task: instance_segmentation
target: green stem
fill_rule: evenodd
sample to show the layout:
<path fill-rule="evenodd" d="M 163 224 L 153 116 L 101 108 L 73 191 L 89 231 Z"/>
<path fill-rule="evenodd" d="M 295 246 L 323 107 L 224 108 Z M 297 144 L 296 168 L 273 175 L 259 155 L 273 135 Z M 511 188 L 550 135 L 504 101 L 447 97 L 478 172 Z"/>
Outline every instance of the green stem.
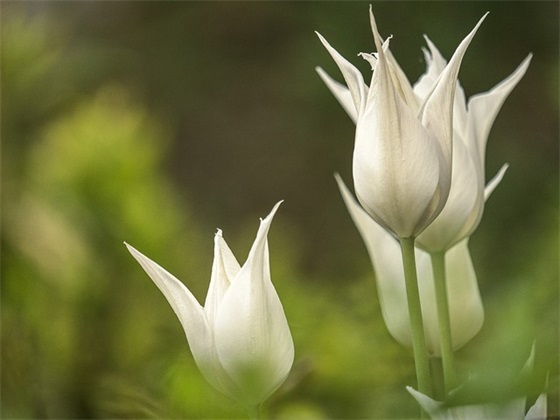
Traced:
<path fill-rule="evenodd" d="M 445 252 L 438 252 L 436 253 L 431 253 L 431 261 L 433 273 L 436 296 L 436 301 L 439 333 L 444 381 L 444 391 L 446 395 L 456 384 L 455 367 L 452 336 L 450 318 L 446 280 L 445 263 Z"/>
<path fill-rule="evenodd" d="M 412 344 L 418 384 L 418 391 L 423 393 L 428 396 L 432 394 L 429 362 L 426 347 L 421 308 L 417 276 L 414 246 L 415 238 L 411 237 L 409 238 L 400 238 L 400 242 L 402 254 L 404 271 L 409 314 L 411 329 Z"/>
<path fill-rule="evenodd" d="M 441 401 L 445 400 L 446 397 L 444 389 L 444 383 L 443 372 L 442 361 L 440 357 L 430 357 L 429 360 L 431 373 L 433 392 L 433 398 L 436 400 Z"/>

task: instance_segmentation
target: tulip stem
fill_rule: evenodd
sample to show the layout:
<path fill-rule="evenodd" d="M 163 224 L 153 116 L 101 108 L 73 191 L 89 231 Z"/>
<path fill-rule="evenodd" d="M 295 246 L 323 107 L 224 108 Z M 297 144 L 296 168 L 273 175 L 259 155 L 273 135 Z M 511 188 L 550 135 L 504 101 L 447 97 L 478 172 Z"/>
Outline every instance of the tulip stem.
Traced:
<path fill-rule="evenodd" d="M 400 242 L 402 254 L 409 314 L 411 330 L 412 343 L 418 386 L 418 390 L 422 393 L 429 396 L 432 394 L 429 361 L 427 353 L 421 308 L 415 257 L 414 236 L 407 238 L 400 238 Z"/>
<path fill-rule="evenodd" d="M 444 390 L 445 396 L 456 384 L 455 367 L 453 347 L 447 289 L 445 265 L 445 252 L 430 253 L 433 273 L 436 296 L 436 301 L 440 342 L 444 381 Z"/>

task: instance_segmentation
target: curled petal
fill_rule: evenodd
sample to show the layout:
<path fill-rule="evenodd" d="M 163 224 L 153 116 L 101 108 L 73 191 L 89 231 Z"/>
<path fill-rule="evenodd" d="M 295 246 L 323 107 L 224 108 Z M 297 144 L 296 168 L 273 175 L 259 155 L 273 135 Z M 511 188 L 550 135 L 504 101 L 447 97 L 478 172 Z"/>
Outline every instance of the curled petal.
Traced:
<path fill-rule="evenodd" d="M 350 91 L 354 104 L 356 110 L 361 113 L 364 107 L 367 94 L 366 89 L 367 89 L 362 76 L 358 69 L 357 69 L 333 48 L 323 36 L 316 32 L 319 38 L 338 66 L 341 71 L 343 76 Z"/>
<path fill-rule="evenodd" d="M 331 77 L 320 67 L 316 67 L 316 71 L 332 93 L 350 117 L 355 124 L 358 117 L 358 112 L 355 106 L 353 101 L 352 96 L 348 88 L 344 85 L 336 81 Z"/>
<path fill-rule="evenodd" d="M 478 145 L 482 167 L 484 167 L 486 144 L 490 130 L 499 111 L 505 100 L 521 79 L 527 70 L 533 55 L 529 54 L 513 73 L 500 83 L 488 92 L 476 95 L 471 97 L 468 103 L 469 121 L 468 127 L 472 131 L 468 134 L 478 141 Z"/>
<path fill-rule="evenodd" d="M 500 169 L 496 175 L 488 182 L 484 190 L 484 199 L 486 202 L 490 196 L 497 186 L 499 185 L 503 178 L 509 166 L 508 164 L 504 164 Z"/>

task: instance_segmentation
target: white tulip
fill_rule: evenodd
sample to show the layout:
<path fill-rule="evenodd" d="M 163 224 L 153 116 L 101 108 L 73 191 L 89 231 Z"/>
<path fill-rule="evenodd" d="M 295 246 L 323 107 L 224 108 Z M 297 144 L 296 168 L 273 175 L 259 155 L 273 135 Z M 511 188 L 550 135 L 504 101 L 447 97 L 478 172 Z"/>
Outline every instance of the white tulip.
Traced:
<path fill-rule="evenodd" d="M 285 380 L 291 368 L 294 357 L 293 341 L 282 305 L 271 281 L 267 237 L 271 222 L 280 203 L 278 203 L 267 217 L 262 220 L 254 243 L 245 264 L 241 267 L 223 238 L 220 229 L 215 236 L 214 258 L 210 283 L 204 307 L 200 305 L 191 292 L 177 279 L 157 264 L 127 244 L 128 249 L 167 299 L 182 324 L 194 359 L 205 378 L 217 389 L 250 407 L 256 407 L 271 395 Z"/>
<path fill-rule="evenodd" d="M 494 121 L 504 101 L 524 75 L 532 58 L 531 53 L 513 73 L 489 91 L 471 97 L 467 105 L 464 92 L 458 81 L 455 93 L 453 113 L 453 140 L 452 171 L 450 191 L 446 204 L 435 220 L 418 236 L 417 245 L 430 252 L 438 252 L 445 251 L 472 234 L 481 220 L 485 201 L 503 178 L 508 164 L 503 166 L 495 177 L 485 187 L 485 156 L 487 140 Z M 426 71 L 412 88 L 418 103 L 423 103 L 432 92 L 446 66 L 446 62 L 434 44 L 426 36 L 429 52 L 424 50 L 426 61 Z M 358 122 L 358 109 L 354 104 L 351 92 L 346 86 L 334 80 L 322 68 L 316 68 L 319 75 L 354 122 Z M 390 65 L 405 84 L 402 72 L 393 57 L 389 55 Z M 369 54 L 361 54 L 372 63 L 372 68 L 376 68 L 377 59 Z"/>
<path fill-rule="evenodd" d="M 451 185 L 453 104 L 458 72 L 464 54 L 483 18 L 461 43 L 449 63 L 443 70 L 430 91 L 423 100 L 419 100 L 389 49 L 389 40 L 383 42 L 378 32 L 373 14 L 370 9 L 370 18 L 377 54 L 362 54 L 371 64 L 374 69 L 370 86 L 366 85 L 360 72 L 344 58 L 319 34 L 320 39 L 339 67 L 346 82 L 356 114 L 356 131 L 353 164 L 354 186 L 358 200 L 369 215 L 379 224 L 400 238 L 416 237 L 438 216 L 448 198 Z M 347 95 L 342 102 L 348 113 L 352 108 Z M 339 91 L 338 96 L 345 96 L 338 85 L 332 85 Z"/>

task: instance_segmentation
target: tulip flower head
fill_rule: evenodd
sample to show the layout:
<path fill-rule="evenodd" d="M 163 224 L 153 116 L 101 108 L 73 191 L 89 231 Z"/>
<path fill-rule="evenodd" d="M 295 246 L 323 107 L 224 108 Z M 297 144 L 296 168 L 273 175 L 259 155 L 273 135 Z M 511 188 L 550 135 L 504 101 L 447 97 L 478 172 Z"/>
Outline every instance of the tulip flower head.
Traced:
<path fill-rule="evenodd" d="M 370 8 L 370 21 L 378 54 L 360 54 L 372 64 L 373 74 L 370 85 L 366 85 L 360 72 L 342 56 L 319 34 L 320 39 L 340 69 L 346 82 L 355 111 L 356 131 L 353 158 L 353 172 L 354 186 L 358 200 L 366 212 L 379 224 L 396 236 L 402 238 L 417 237 L 441 212 L 449 195 L 451 185 L 453 138 L 453 105 L 459 67 L 467 48 L 484 17 L 460 44 L 449 63 L 445 67 L 424 99 L 420 101 L 389 49 L 389 39 L 383 41 Z M 345 104 L 348 113 L 352 107 L 346 95 Z"/>
<path fill-rule="evenodd" d="M 278 203 L 267 217 L 261 221 L 257 236 L 245 264 L 241 267 L 226 243 L 219 229 L 215 236 L 214 255 L 210 284 L 204 306 L 201 306 L 185 285 L 157 264 L 126 243 L 128 249 L 167 299 L 181 323 L 195 361 L 201 372 L 211 385 L 249 407 L 256 407 L 271 395 L 285 380 L 292 366 L 294 355 L 293 341 L 282 305 L 271 281 L 267 237 L 272 220 L 280 204 Z"/>
<path fill-rule="evenodd" d="M 512 74 L 489 91 L 473 96 L 466 104 L 464 91 L 457 80 L 453 109 L 452 173 L 449 195 L 441 212 L 418 237 L 417 244 L 429 252 L 446 251 L 473 233 L 481 219 L 485 202 L 504 176 L 507 166 L 503 166 L 495 177 L 485 186 L 485 172 L 484 168 L 486 145 L 491 127 L 504 101 L 524 75 L 533 56 L 529 55 Z M 418 103 L 424 103 L 433 92 L 447 66 L 446 61 L 431 40 L 426 37 L 429 50 L 424 50 L 426 62 L 426 71 L 413 86 L 412 90 Z M 354 104 L 350 89 L 331 78 L 323 69 L 317 67 L 317 72 L 353 121 L 358 123 L 358 110 Z M 380 59 L 370 54 L 361 54 L 371 62 L 374 69 Z M 402 74 L 395 61 L 389 55 L 398 74 Z M 407 86 L 406 79 L 402 79 L 402 85 Z M 414 98 L 409 101 L 414 104 Z"/>

